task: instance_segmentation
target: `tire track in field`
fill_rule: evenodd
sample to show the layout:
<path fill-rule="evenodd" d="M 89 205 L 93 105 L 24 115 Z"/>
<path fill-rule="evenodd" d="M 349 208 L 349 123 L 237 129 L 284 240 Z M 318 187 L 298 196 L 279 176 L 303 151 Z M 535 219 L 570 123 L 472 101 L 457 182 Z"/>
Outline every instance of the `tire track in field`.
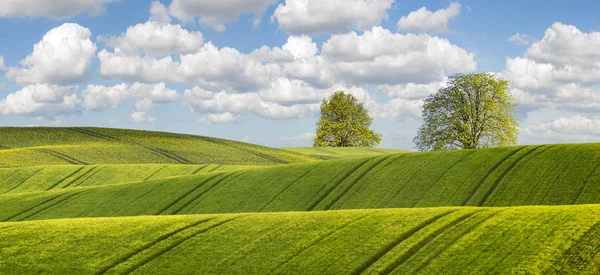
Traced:
<path fill-rule="evenodd" d="M 275 196 L 264 206 L 257 212 L 261 212 L 265 209 L 279 197 L 284 193 L 287 191 L 303 178 L 313 171 L 318 167 L 322 165 L 322 163 L 318 163 L 320 164 L 315 165 L 310 169 L 306 172 L 301 175 L 294 180 L 286 187 L 282 190 Z"/>
<path fill-rule="evenodd" d="M 411 271 L 415 274 L 419 273 L 422 269 L 429 265 L 431 261 L 437 259 L 440 255 L 446 251 L 453 245 L 460 241 L 464 237 L 473 231 L 482 224 L 490 219 L 494 216 L 506 210 L 502 210 L 493 213 L 482 219 L 470 226 L 463 232 L 458 236 L 454 238 L 449 242 L 446 242 L 444 248 L 438 251 L 431 256 L 423 263 L 416 268 L 418 269 Z M 485 212 L 483 211 L 478 213 Z"/>
<path fill-rule="evenodd" d="M 154 215 L 160 215 L 188 196 L 192 193 L 196 191 L 203 186 L 208 182 L 218 176 L 223 175 L 221 174 L 216 174 L 204 179 L 197 185 L 193 187 L 188 191 L 176 199 L 166 206 L 160 210 Z"/>
<path fill-rule="evenodd" d="M 208 218 L 210 219 L 201 220 L 182 227 L 167 233 L 160 236 L 154 240 L 140 247 L 133 250 L 118 258 L 107 266 L 95 273 L 96 274 L 104 274 L 115 267 L 127 261 L 132 258 L 136 255 L 146 250 L 147 250 L 161 242 L 171 237 L 176 234 L 199 225 L 205 223 L 209 222 L 215 218 Z"/>
<path fill-rule="evenodd" d="M 69 184 L 69 186 L 70 186 L 78 181 L 80 182 L 76 184 L 75 184 L 71 187 L 78 187 L 80 186 L 88 180 L 92 178 L 96 175 L 101 171 L 106 168 L 108 167 L 106 166 L 95 166 L 95 167 L 91 169 L 87 172 L 81 175 Z M 87 175 L 89 175 L 86 179 L 81 181 L 80 181 L 82 178 Z"/>
<path fill-rule="evenodd" d="M 50 207 L 58 203 L 62 202 L 62 200 L 67 199 L 76 194 L 80 193 L 82 192 L 72 192 L 70 193 L 65 193 L 46 199 L 39 203 L 35 205 L 17 213 L 9 217 L 4 219 L 3 222 L 5 222 L 15 218 L 28 212 L 34 210 L 36 211 L 34 211 L 33 214 L 28 215 L 24 218 L 21 218 L 19 221 L 23 220 L 42 211 L 46 208 Z M 45 207 L 38 210 L 36 210 L 37 207 Z M 44 206 L 47 204 L 52 204 L 49 206 Z"/>
<path fill-rule="evenodd" d="M 148 180 L 159 173 L 160 172 L 168 167 L 170 165 L 164 165 L 164 166 L 158 169 L 153 173 L 145 178 L 143 181 L 147 181 Z"/>
<path fill-rule="evenodd" d="M 167 158 L 183 164 L 194 164 L 186 159 L 182 157 L 163 149 L 146 146 L 129 141 L 124 140 L 114 137 L 100 133 L 96 132 L 92 130 L 76 127 L 74 128 L 66 128 L 69 130 L 74 131 L 78 133 L 94 137 L 96 138 L 110 141 L 129 145 L 148 150 L 154 153 Z"/>
<path fill-rule="evenodd" d="M 84 166 L 81 167 L 77 169 L 76 170 L 65 177 L 62 178 L 50 186 L 45 189 L 45 191 L 48 191 L 56 187 L 60 184 L 64 182 L 69 178 L 73 176 L 79 172 L 86 167 Z"/>
<path fill-rule="evenodd" d="M 392 157 L 394 155 L 390 155 L 390 156 L 381 157 L 381 159 L 377 160 L 372 164 L 364 169 L 364 171 L 359 173 L 358 176 L 353 181 L 348 184 L 346 188 L 342 190 L 341 194 L 339 195 L 335 198 L 330 203 L 326 204 L 324 210 L 330 210 L 330 208 L 334 205 L 352 189 L 367 173 L 372 172 L 372 168 L 373 169 L 379 165 L 384 161 Z M 339 184 L 338 187 L 342 186 L 342 184 Z M 334 190 L 332 192 L 336 190 L 334 188 Z"/>
<path fill-rule="evenodd" d="M 55 157 L 63 160 L 71 164 L 78 165 L 88 165 L 88 164 L 73 157 L 67 155 L 58 151 L 46 148 L 32 148 L 32 150 L 44 153 Z"/>
<path fill-rule="evenodd" d="M 57 207 L 64 204 L 68 201 L 80 196 L 84 193 L 90 190 L 88 189 L 80 191 L 76 192 L 71 193 L 73 194 L 66 193 L 70 195 L 66 196 L 65 196 L 59 200 L 53 202 L 49 205 L 42 208 L 26 216 L 21 218 L 17 221 L 23 221 L 37 215 L 50 210 L 53 208 Z"/>
<path fill-rule="evenodd" d="M 472 195 L 461 205 L 465 206 L 472 201 L 473 198 L 477 195 L 480 190 L 485 184 L 489 178 L 493 175 L 502 164 L 511 157 L 513 156 L 520 151 L 525 150 L 523 149 L 528 148 L 525 146 L 518 149 L 517 149 L 510 153 L 499 161 L 492 169 L 487 175 L 480 183 L 477 187 L 472 193 Z"/>
<path fill-rule="evenodd" d="M 587 189 L 589 185 L 589 182 L 591 179 L 596 173 L 600 167 L 600 161 L 598 164 L 593 170 L 587 178 L 583 186 L 575 199 L 571 204 L 573 205 L 579 200 L 581 196 Z"/>
<path fill-rule="evenodd" d="M 388 274 L 390 273 L 409 260 L 420 251 L 424 247 L 432 241 L 444 233 L 448 230 L 460 224 L 467 219 L 475 214 L 475 212 L 469 213 L 463 215 L 442 227 L 429 234 L 422 240 L 410 248 L 405 252 L 397 258 L 382 271 L 382 273 Z"/>
<path fill-rule="evenodd" d="M 219 145 L 226 147 L 237 149 L 248 153 L 264 159 L 267 159 L 273 162 L 283 164 L 288 164 L 291 162 L 277 158 L 273 156 L 256 151 L 249 148 L 245 148 L 244 146 L 240 146 L 237 144 L 233 142 L 224 142 L 217 139 L 203 137 L 199 137 L 203 140 L 207 142 Z"/>
<path fill-rule="evenodd" d="M 278 270 L 306 251 L 313 247 L 324 240 L 328 238 L 341 231 L 349 226 L 358 222 L 378 212 L 373 212 L 368 214 L 360 216 L 344 224 L 343 225 L 332 230 L 328 233 L 323 236 L 318 238 L 314 241 L 305 247 L 301 248 L 300 250 L 285 261 L 274 268 L 271 269 L 267 274 L 271 273 L 275 273 L 274 271 Z"/>
<path fill-rule="evenodd" d="M 352 274 L 356 275 L 362 273 L 373 265 L 388 253 L 394 248 L 398 246 L 398 245 L 412 236 L 416 233 L 429 225 L 446 216 L 459 210 L 452 210 L 447 212 L 437 215 L 423 222 L 403 233 L 396 239 L 390 243 L 360 266 L 353 270 Z"/>
<path fill-rule="evenodd" d="M 24 183 L 30 179 L 38 173 L 44 169 L 45 168 L 40 168 L 34 172 L 27 177 L 19 183 L 14 186 L 1 194 L 5 194 L 10 192 L 16 189 L 22 185 Z M 15 174 L 17 173 L 16 171 Z"/>
<path fill-rule="evenodd" d="M 552 265 L 540 274 L 559 274 L 566 271 L 572 272 L 572 274 L 582 274 L 590 266 L 590 262 L 597 258 L 600 253 L 600 233 L 600 222 L 596 222 L 568 248 L 564 250 L 561 256 L 557 257 L 558 261 L 554 261 Z"/>
<path fill-rule="evenodd" d="M 221 178 L 214 183 L 205 190 L 201 192 L 195 196 L 189 201 L 178 208 L 174 211 L 174 214 L 179 214 L 180 212 L 199 199 L 205 194 L 212 190 L 212 189 L 216 187 L 225 180 L 233 177 L 233 179 L 234 179 L 238 177 L 243 173 L 248 171 L 236 171 L 238 172 L 233 172 Z"/>
<path fill-rule="evenodd" d="M 544 195 L 537 205 L 541 205 L 542 203 L 546 198 L 550 192 L 560 180 L 563 176 L 567 170 L 578 158 L 582 153 L 580 150 L 568 163 L 564 166 L 562 171 L 558 176 L 552 183 L 551 185 L 546 188 L 546 191 Z M 534 188 L 527 198 L 526 202 L 529 201 L 530 197 L 532 196 L 539 185 L 539 182 L 537 182 Z"/>
<path fill-rule="evenodd" d="M 416 168 L 416 171 L 409 176 L 407 180 L 403 181 L 401 186 L 400 187 L 391 198 L 388 199 L 385 204 L 382 204 L 381 208 L 389 208 L 391 207 L 386 207 L 390 205 L 390 204 L 402 191 L 418 174 L 422 172 L 422 169 L 418 168 Z M 422 167 L 429 164 L 430 163 L 436 159 L 432 157 L 428 157 L 423 159 L 416 165 L 414 167 Z M 404 175 L 406 174 L 401 174 Z"/>
<path fill-rule="evenodd" d="M 517 160 L 510 164 L 509 168 L 493 183 L 492 187 L 488 191 L 483 198 L 482 202 L 478 206 L 483 206 L 491 196 L 502 181 L 513 169 L 518 164 L 526 157 L 531 155 L 540 148 L 545 147 L 534 155 L 537 156 L 548 150 L 554 146 L 552 145 L 541 145 L 537 147 L 536 147 L 532 150 L 526 153 L 522 156 L 517 159 Z"/>
<path fill-rule="evenodd" d="M 326 198 L 343 182 L 370 160 L 373 158 L 369 158 L 362 161 L 358 164 L 352 167 L 347 173 L 342 176 L 342 178 L 335 183 L 320 197 L 313 204 L 309 206 L 308 211 L 313 211 L 315 208 L 317 206 Z"/>
<path fill-rule="evenodd" d="M 203 164 L 205 165 L 200 165 L 195 171 L 191 173 L 191 175 L 195 175 L 196 174 L 208 166 L 208 164 Z"/>
<path fill-rule="evenodd" d="M 76 177 L 76 178 L 72 180 L 67 184 L 60 188 L 62 188 L 62 189 L 70 187 L 72 184 L 76 182 L 80 179 L 94 170 L 99 166 L 92 166 L 90 169 L 84 172 L 80 175 Z"/>

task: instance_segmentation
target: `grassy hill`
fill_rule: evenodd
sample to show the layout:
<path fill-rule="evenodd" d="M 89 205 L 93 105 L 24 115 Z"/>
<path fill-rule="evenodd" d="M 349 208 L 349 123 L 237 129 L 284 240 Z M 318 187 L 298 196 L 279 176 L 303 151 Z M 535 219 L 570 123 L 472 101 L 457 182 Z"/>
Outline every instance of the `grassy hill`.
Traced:
<path fill-rule="evenodd" d="M 38 127 L 22 128 L 0 127 L 0 167 L 31 166 L 53 164 L 140 164 L 144 163 L 163 164 L 210 164 L 233 165 L 267 165 L 314 161 L 314 158 L 285 150 L 271 148 L 222 139 L 198 136 L 157 132 L 101 128 L 56 128 Z"/>
<path fill-rule="evenodd" d="M 463 151 L 399 154 L 368 158 L 337 160 L 266 167 L 223 167 L 224 171 L 161 179 L 157 177 L 146 178 L 160 167 L 136 169 L 139 175 L 120 179 L 116 177 L 104 180 L 74 181 L 89 168 L 73 166 L 45 168 L 18 168 L 12 179 L 0 182 L 0 204 L 4 211 L 0 212 L 0 220 L 21 220 L 82 217 L 253 212 L 308 211 L 320 210 L 398 208 L 447 206 L 509 206 L 532 205 L 566 205 L 600 203 L 600 176 L 597 172 L 600 162 L 600 144 L 583 144 L 579 145 L 551 145 L 485 149 L 473 151 Z M 1 171 L 10 174 L 11 168 Z"/>
<path fill-rule="evenodd" d="M 377 274 L 381 273 L 404 274 L 597 274 L 600 270 L 600 206 L 582 206 L 487 208 L 439 208 L 417 209 L 361 210 L 251 214 L 236 214 L 80 219 L 9 223 L 0 223 L 0 273 L 113 274 L 133 273 L 140 274 L 159 273 L 163 274 L 188 273 L 217 274 Z"/>
<path fill-rule="evenodd" d="M 374 148 L 350 147 L 291 147 L 289 148 L 282 148 L 286 150 L 306 155 L 320 159 L 325 160 L 333 159 L 356 158 L 381 155 L 403 153 L 410 151 L 398 150 L 394 149 Z"/>

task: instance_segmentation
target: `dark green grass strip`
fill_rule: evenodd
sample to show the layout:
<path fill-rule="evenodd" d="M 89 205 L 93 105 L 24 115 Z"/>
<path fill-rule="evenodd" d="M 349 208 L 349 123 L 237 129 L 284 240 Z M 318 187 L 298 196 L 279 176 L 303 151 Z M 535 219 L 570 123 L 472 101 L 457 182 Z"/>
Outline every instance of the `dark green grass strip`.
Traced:
<path fill-rule="evenodd" d="M 42 170 L 44 169 L 42 168 L 40 168 L 33 173 L 29 175 L 29 176 L 19 183 L 6 191 L 2 194 L 4 194 L 8 193 L 14 190 L 20 186 L 31 178 Z"/>
<path fill-rule="evenodd" d="M 362 273 L 374 264 L 394 248 L 407 239 L 413 235 L 427 226 L 448 215 L 456 211 L 457 210 L 452 210 L 435 216 L 412 228 L 402 234 L 396 239 L 390 243 L 360 266 L 353 270 L 352 274 L 358 275 Z"/>
<path fill-rule="evenodd" d="M 71 193 L 66 193 L 68 194 L 67 196 L 63 196 L 61 199 L 54 201 L 47 205 L 19 219 L 18 221 L 23 221 L 28 219 L 34 216 L 42 213 L 63 204 L 72 199 L 79 196 L 88 191 L 90 189 Z"/>
<path fill-rule="evenodd" d="M 148 190 L 144 192 L 140 195 L 134 199 L 129 201 L 124 205 L 115 210 L 112 211 L 114 217 L 115 216 L 121 216 L 120 211 L 127 208 L 128 207 L 147 195 L 169 183 L 170 182 L 166 181 L 160 184 L 156 184 L 156 186 L 152 188 L 147 188 Z"/>
<path fill-rule="evenodd" d="M 35 148 L 33 150 L 45 153 L 51 155 L 55 157 L 63 160 L 72 164 L 79 165 L 86 165 L 88 164 L 84 162 L 67 155 L 57 151 L 45 148 Z"/>
<path fill-rule="evenodd" d="M 519 157 L 518 159 L 511 163 L 504 173 L 496 179 L 492 185 L 492 186 L 485 194 L 482 200 L 478 205 L 483 206 L 487 201 L 496 189 L 500 183 L 512 170 L 512 169 L 526 157 L 530 155 L 534 152 L 543 147 L 543 145 L 535 147 L 535 148 Z M 542 152 L 548 149 L 553 146 L 547 146 L 543 151 L 538 154 L 544 153 Z"/>
<path fill-rule="evenodd" d="M 343 175 L 341 179 L 332 186 L 319 198 L 313 204 L 308 207 L 309 211 L 311 211 L 315 210 L 316 205 L 317 206 L 336 189 L 343 182 L 355 172 L 359 169 L 371 159 L 365 159 L 353 167 L 344 175 Z"/>
<path fill-rule="evenodd" d="M 125 262 L 133 257 L 138 254 L 167 239 L 174 235 L 183 231 L 199 225 L 210 221 L 215 218 L 210 218 L 212 219 L 207 219 L 198 221 L 182 227 L 160 236 L 156 239 L 144 245 L 139 248 L 133 250 L 118 258 L 103 269 L 99 270 L 96 274 L 103 274 L 120 264 Z"/>
<path fill-rule="evenodd" d="M 307 246 L 301 249 L 285 261 L 277 266 L 278 267 L 273 268 L 272 271 L 276 271 L 290 262 L 298 256 L 309 249 L 313 247 L 324 240 L 330 237 L 351 225 L 356 223 L 376 213 L 372 213 L 364 215 L 363 215 L 348 222 L 337 228 L 336 228 L 323 236 L 317 239 L 311 243 Z M 274 272 L 265 272 L 268 273 L 276 273 Z"/>
<path fill-rule="evenodd" d="M 4 222 L 5 222 L 10 220 L 18 216 L 23 214 L 36 208 L 59 198 L 68 194 L 69 193 L 65 193 L 57 196 L 52 197 L 41 202 L 37 204 L 13 215 L 9 217 L 1 221 Z"/>
<path fill-rule="evenodd" d="M 450 241 L 445 243 L 445 244 L 444 248 L 438 251 L 432 256 L 428 258 L 425 262 L 418 266 L 416 270 L 415 269 L 413 273 L 415 274 L 419 273 L 422 269 L 428 265 L 432 260 L 436 259 L 444 252 L 450 247 L 456 243 L 462 238 L 470 233 L 486 221 L 503 211 L 499 211 L 499 212 L 492 213 L 492 214 L 484 218 L 472 225 L 465 231 L 461 234 Z"/>
<path fill-rule="evenodd" d="M 379 165 L 384 161 L 392 157 L 394 155 L 390 155 L 390 156 L 383 157 L 368 167 L 362 172 L 351 182 L 342 190 L 340 194 L 329 203 L 325 205 L 325 210 L 328 210 L 352 189 L 356 184 L 358 182 L 368 173 L 373 171 L 371 170 L 373 169 Z M 338 183 L 338 187 L 342 186 Z"/>
<path fill-rule="evenodd" d="M 566 172 L 571 165 L 577 161 L 577 157 L 582 154 L 580 152 L 574 156 L 574 158 L 569 161 L 569 163 L 564 166 L 562 171 L 558 176 L 550 185 L 550 186 L 545 187 L 546 191 L 544 195 L 541 200 L 537 203 L 535 204 L 543 204 L 543 203 L 547 197 L 554 188 L 556 185 L 566 173 Z M 535 191 L 539 185 L 539 182 L 537 182 L 535 187 L 529 195 L 526 201 L 530 201 L 531 196 L 533 196 L 535 192 Z"/>
<path fill-rule="evenodd" d="M 232 218 L 227 220 L 217 223 L 199 231 L 181 240 L 174 242 L 165 248 L 160 250 L 156 253 L 133 266 L 124 271 L 126 273 L 131 273 L 155 259 L 170 251 L 185 242 L 197 236 L 227 223 L 231 222 L 236 218 Z"/>
<path fill-rule="evenodd" d="M 72 180 L 67 184 L 62 187 L 63 189 L 69 187 L 86 175 L 90 173 L 95 170 L 99 166 L 93 166 L 87 171 L 86 171 L 74 179 Z"/>
<path fill-rule="evenodd" d="M 477 195 L 480 190 L 485 184 L 487 181 L 497 170 L 505 161 L 514 155 L 518 152 L 528 147 L 523 147 L 519 149 L 518 149 L 511 153 L 510 153 L 499 161 L 491 170 L 478 186 L 476 188 L 472 193 L 472 195 L 461 205 L 465 206 L 469 203 L 470 203 L 473 198 Z"/>
<path fill-rule="evenodd" d="M 74 181 L 72 183 L 79 181 L 81 182 L 78 183 L 73 185 L 73 187 L 78 187 L 84 183 L 87 180 L 92 178 L 101 171 L 107 167 L 108 166 L 101 166 L 103 167 L 95 166 L 99 169 L 93 169 L 89 171 L 86 174 L 82 175 Z M 91 173 L 87 178 L 86 180 L 81 181 L 79 180 L 89 173 Z M 91 171 L 93 170 L 94 172 L 92 173 Z"/>
<path fill-rule="evenodd" d="M 147 181 L 148 180 L 157 174 L 161 171 L 167 168 L 168 166 L 169 165 L 164 165 L 164 166 L 158 169 L 153 173 L 144 179 L 144 181 Z"/>
<path fill-rule="evenodd" d="M 171 202 L 166 206 L 158 211 L 155 215 L 160 215 L 162 214 L 170 208 L 172 207 L 188 196 L 192 193 L 196 191 L 203 186 L 208 182 L 213 179 L 222 174 L 217 174 L 206 178 L 199 183 L 195 186 L 190 189 L 190 190 Z"/>
<path fill-rule="evenodd" d="M 219 168 L 220 168 L 220 165 L 215 165 L 214 167 L 204 173 L 209 173 L 214 171 Z"/>
<path fill-rule="evenodd" d="M 562 256 L 557 258 L 558 260 L 553 263 L 554 264 L 550 266 L 541 274 L 583 274 L 586 269 L 592 266 L 591 261 L 595 261 L 600 253 L 600 233 L 600 222 L 597 222 L 584 233 L 573 245 L 563 252 Z M 595 270 L 595 274 L 599 274 L 600 270 Z"/>
<path fill-rule="evenodd" d="M 194 163 L 184 158 L 169 151 L 162 149 L 159 148 L 140 146 L 145 148 L 158 153 L 166 157 L 174 160 L 180 163 L 185 164 L 192 164 Z"/>
<path fill-rule="evenodd" d="M 383 274 L 389 274 L 416 254 L 425 246 L 433 240 L 448 230 L 456 226 L 470 217 L 476 213 L 469 213 L 460 217 L 425 237 L 425 238 L 410 248 L 398 258 L 395 260 L 382 271 Z"/>
<path fill-rule="evenodd" d="M 79 167 L 81 168 L 77 169 L 73 172 L 65 177 L 64 177 L 53 184 L 47 188 L 46 187 L 46 191 L 50 190 L 56 187 L 60 184 L 64 182 L 69 178 L 73 176 L 79 172 L 83 169 L 85 168 L 83 167 Z"/>
<path fill-rule="evenodd" d="M 220 183 L 229 178 L 233 177 L 237 177 L 241 174 L 247 171 L 243 171 L 239 172 L 234 172 L 227 175 L 221 178 L 214 183 L 205 190 L 201 192 L 200 192 L 196 195 L 190 200 L 186 203 L 183 204 L 183 205 L 176 209 L 171 213 L 178 214 L 183 210 L 194 202 L 198 200 L 205 194 L 212 190 L 213 188 L 217 187 Z"/>
<path fill-rule="evenodd" d="M 201 166 L 197 168 L 191 175 L 195 175 L 196 174 L 208 166 L 208 164 L 203 164 L 205 165 L 199 165 Z"/>
<path fill-rule="evenodd" d="M 600 161 L 599 163 L 590 174 L 587 178 L 583 186 L 575 199 L 572 203 L 573 204 L 574 204 L 578 201 L 581 196 L 587 189 L 589 185 L 590 180 L 596 173 L 600 167 Z"/>
<path fill-rule="evenodd" d="M 312 167 L 309 170 L 298 177 L 293 181 L 286 187 L 282 190 L 268 202 L 265 206 L 261 208 L 258 212 L 262 212 L 265 209 L 279 197 L 284 193 L 287 191 L 303 178 L 313 171 L 314 170 L 319 166 L 322 164 L 319 164 Z"/>
<path fill-rule="evenodd" d="M 43 207 L 39 210 L 37 210 L 33 212 L 33 214 L 28 215 L 23 218 L 19 219 L 19 221 L 23 220 L 32 216 L 42 211 L 47 208 L 51 207 L 56 204 L 61 202 L 65 199 L 67 199 L 73 196 L 74 195 L 80 194 L 82 192 L 76 192 L 74 193 L 64 193 L 54 197 L 45 200 L 33 206 L 22 211 L 7 218 L 3 220 L 3 222 L 11 220 L 30 211 L 34 210 L 39 207 Z M 51 204 L 47 207 L 46 204 Z"/>

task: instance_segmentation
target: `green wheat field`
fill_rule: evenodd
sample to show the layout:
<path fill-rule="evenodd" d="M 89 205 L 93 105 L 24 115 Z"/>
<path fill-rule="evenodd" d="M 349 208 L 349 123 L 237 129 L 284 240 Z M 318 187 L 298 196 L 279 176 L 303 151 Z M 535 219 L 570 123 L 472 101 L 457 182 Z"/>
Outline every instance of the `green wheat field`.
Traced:
<path fill-rule="evenodd" d="M 600 144 L 544 145 L 438 152 L 419 152 L 364 148 L 291 148 L 277 149 L 216 138 L 156 132 L 97 128 L 0 128 L 0 274 L 39 273 L 68 274 L 449 274 L 600 274 Z"/>

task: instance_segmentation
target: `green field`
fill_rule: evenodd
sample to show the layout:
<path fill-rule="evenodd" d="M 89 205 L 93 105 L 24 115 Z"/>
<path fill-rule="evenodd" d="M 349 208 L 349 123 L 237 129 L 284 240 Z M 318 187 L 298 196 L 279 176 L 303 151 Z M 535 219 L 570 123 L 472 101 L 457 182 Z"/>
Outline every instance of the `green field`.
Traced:
<path fill-rule="evenodd" d="M 171 274 L 176 273 L 227 274 L 281 273 L 326 274 L 392 273 L 407 274 L 599 274 L 600 265 L 600 144 L 542 145 L 427 153 L 365 148 L 304 148 L 276 149 L 212 138 L 164 133 L 96 128 L 0 128 L 0 182 L 0 273 L 102 274 L 109 273 Z"/>
<path fill-rule="evenodd" d="M 227 274 L 269 273 L 284 274 L 377 274 L 381 273 L 404 274 L 463 274 L 467 273 L 490 274 L 598 274 L 600 267 L 599 254 L 600 206 L 580 206 L 489 208 L 440 208 L 418 209 L 362 210 L 252 214 L 232 214 L 125 218 L 72 219 L 13 223 L 0 223 L 0 244 L 2 256 L 0 260 L 0 273 L 26 273 L 51 272 L 59 274 L 120 274 L 129 273 L 144 274 L 153 273 L 172 274 L 176 273 Z"/>
<path fill-rule="evenodd" d="M 392 154 L 403 153 L 409 151 L 398 150 L 394 149 L 372 148 L 348 147 L 343 148 L 339 147 L 292 147 L 288 148 L 282 148 L 285 150 L 294 152 L 314 157 L 320 159 L 325 160 L 332 159 L 355 158 Z"/>

